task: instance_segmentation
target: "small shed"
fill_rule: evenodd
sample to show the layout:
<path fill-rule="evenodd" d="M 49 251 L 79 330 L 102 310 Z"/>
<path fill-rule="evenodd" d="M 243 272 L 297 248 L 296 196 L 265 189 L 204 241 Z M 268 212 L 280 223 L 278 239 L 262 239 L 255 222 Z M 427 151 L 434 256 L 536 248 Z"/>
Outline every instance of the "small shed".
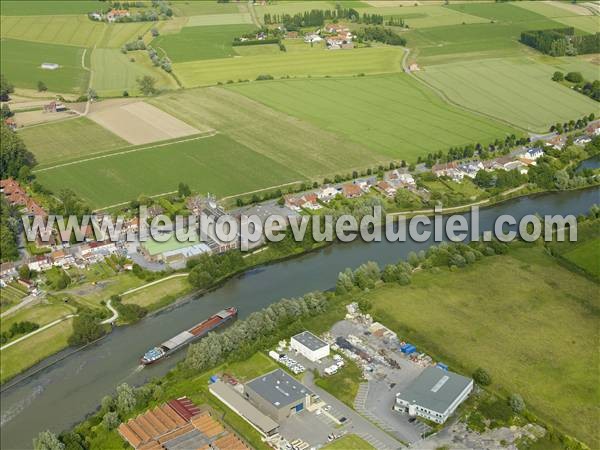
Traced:
<path fill-rule="evenodd" d="M 55 70 L 59 68 L 59 65 L 55 63 L 49 63 L 45 62 L 41 64 L 41 68 L 47 70 Z"/>

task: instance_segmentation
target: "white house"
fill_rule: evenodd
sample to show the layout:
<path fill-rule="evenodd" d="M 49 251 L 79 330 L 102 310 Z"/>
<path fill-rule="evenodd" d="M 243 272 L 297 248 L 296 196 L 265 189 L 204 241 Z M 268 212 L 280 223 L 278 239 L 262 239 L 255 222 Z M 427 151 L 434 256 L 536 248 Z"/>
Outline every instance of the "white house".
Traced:
<path fill-rule="evenodd" d="M 537 148 L 532 148 L 527 150 L 523 156 L 525 158 L 532 160 L 536 160 L 543 156 L 544 154 L 543 150 L 540 148 L 535 147 Z"/>
<path fill-rule="evenodd" d="M 329 186 L 322 188 L 317 194 L 318 199 L 326 203 L 333 199 L 335 197 L 339 194 L 339 192 L 336 188 Z"/>
<path fill-rule="evenodd" d="M 304 37 L 304 39 L 305 43 L 309 43 L 320 42 L 323 40 L 318 34 L 316 34 L 312 33 L 314 34 L 309 34 Z"/>
<path fill-rule="evenodd" d="M 330 348 L 328 344 L 307 330 L 292 337 L 290 341 L 290 347 L 311 361 L 316 362 L 328 356 L 330 352 Z"/>
<path fill-rule="evenodd" d="M 438 367 L 428 367 L 406 388 L 396 394 L 394 410 L 414 416 L 419 416 L 438 423 L 443 424 L 456 409 L 468 396 L 473 389 L 473 380 Z"/>

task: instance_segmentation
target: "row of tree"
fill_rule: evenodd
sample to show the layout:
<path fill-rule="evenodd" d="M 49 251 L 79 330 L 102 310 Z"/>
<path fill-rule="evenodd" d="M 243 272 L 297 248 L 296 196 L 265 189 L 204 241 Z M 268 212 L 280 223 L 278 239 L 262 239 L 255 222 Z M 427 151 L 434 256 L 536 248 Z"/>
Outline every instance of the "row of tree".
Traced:
<path fill-rule="evenodd" d="M 573 88 L 577 91 L 597 101 L 600 101 L 600 80 L 595 80 L 592 82 L 585 80 L 583 76 L 580 72 L 570 72 L 565 75 L 559 71 L 555 71 L 551 80 L 561 82 L 565 80 L 573 84 Z"/>
<path fill-rule="evenodd" d="M 406 45 L 406 39 L 401 36 L 397 33 L 390 29 L 382 26 L 369 26 L 361 29 L 356 32 L 357 38 L 359 42 L 368 42 L 372 41 L 379 42 L 389 45 L 402 46 Z"/>
<path fill-rule="evenodd" d="M 562 134 L 565 132 L 570 132 L 575 130 L 582 129 L 586 128 L 589 122 L 593 121 L 596 117 L 594 113 L 590 113 L 590 114 L 582 117 L 576 120 L 571 120 L 567 122 L 561 123 L 556 123 L 549 128 L 550 132 L 557 132 L 558 134 Z"/>
<path fill-rule="evenodd" d="M 29 321 L 20 321 L 12 324 L 9 329 L 0 333 L 0 344 L 4 344 L 12 338 L 22 334 L 26 334 L 31 332 L 39 328 L 39 324 Z"/>
<path fill-rule="evenodd" d="M 267 25 L 276 24 L 282 24 L 290 31 L 299 29 L 303 27 L 319 27 L 324 25 L 325 21 L 331 21 L 335 22 L 341 19 L 356 22 L 360 21 L 360 14 L 355 10 L 351 8 L 342 8 L 339 4 L 335 10 L 321 10 L 315 9 L 291 15 L 289 14 L 272 14 L 268 13 L 263 16 L 263 23 Z M 368 15 L 370 20 L 379 20 L 373 17 L 378 15 Z M 381 20 L 383 23 L 383 16 Z"/>
<path fill-rule="evenodd" d="M 600 52 L 600 33 L 585 35 L 576 35 L 574 27 L 566 27 L 568 28 L 541 30 L 526 31 L 521 34 L 521 42 L 543 53 L 553 56 L 572 56 L 580 54 L 588 54 Z"/>

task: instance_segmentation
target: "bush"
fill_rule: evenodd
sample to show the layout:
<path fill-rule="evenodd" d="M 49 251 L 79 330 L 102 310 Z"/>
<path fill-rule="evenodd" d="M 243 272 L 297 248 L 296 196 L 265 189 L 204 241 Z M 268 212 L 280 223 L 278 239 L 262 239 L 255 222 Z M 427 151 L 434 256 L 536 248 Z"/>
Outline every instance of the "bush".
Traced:
<path fill-rule="evenodd" d="M 268 74 L 260 74 L 256 79 L 256 81 L 268 80 L 272 80 L 274 79 L 273 76 L 272 76 Z"/>
<path fill-rule="evenodd" d="M 574 83 L 580 83 L 583 81 L 583 77 L 581 73 L 579 72 L 569 72 L 565 77 L 566 80 L 571 82 Z"/>
<path fill-rule="evenodd" d="M 120 422 L 119 417 L 117 412 L 111 411 L 113 412 L 107 412 L 103 417 L 102 422 L 104 427 L 108 430 L 112 430 L 116 428 L 119 424 Z"/>
<path fill-rule="evenodd" d="M 473 376 L 473 380 L 474 378 L 475 382 L 482 386 L 486 386 L 490 385 L 492 381 L 490 376 L 485 369 L 481 368 L 479 368 L 474 371 Z"/>
<path fill-rule="evenodd" d="M 552 78 L 553 81 L 557 81 L 557 82 L 565 80 L 564 79 L 564 75 L 562 72 L 558 71 L 555 71 Z"/>
<path fill-rule="evenodd" d="M 525 403 L 522 397 L 518 394 L 513 393 L 509 398 L 509 404 L 511 408 L 514 413 L 519 414 L 523 412 L 525 408 Z"/>

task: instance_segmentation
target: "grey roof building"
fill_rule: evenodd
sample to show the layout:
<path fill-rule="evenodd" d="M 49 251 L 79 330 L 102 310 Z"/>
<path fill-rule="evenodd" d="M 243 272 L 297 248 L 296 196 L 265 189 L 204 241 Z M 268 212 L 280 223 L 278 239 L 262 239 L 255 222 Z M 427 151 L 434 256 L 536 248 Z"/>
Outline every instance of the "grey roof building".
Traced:
<path fill-rule="evenodd" d="M 308 331 L 305 331 L 293 336 L 290 340 L 290 344 L 291 348 L 299 352 L 313 362 L 321 359 L 329 355 L 330 349 L 328 344 L 324 341 Z"/>
<path fill-rule="evenodd" d="M 312 404 L 318 397 L 308 388 L 281 369 L 276 370 L 260 376 L 245 384 L 245 388 L 244 393 L 247 399 L 261 411 L 275 420 L 280 421 L 293 414 L 301 411 Z"/>
<path fill-rule="evenodd" d="M 436 367 L 428 367 L 407 388 L 396 394 L 396 403 L 394 407 L 397 411 L 407 412 L 411 415 L 417 415 L 439 423 L 444 423 L 447 419 L 467 397 L 473 388 L 473 380 L 458 374 Z"/>

